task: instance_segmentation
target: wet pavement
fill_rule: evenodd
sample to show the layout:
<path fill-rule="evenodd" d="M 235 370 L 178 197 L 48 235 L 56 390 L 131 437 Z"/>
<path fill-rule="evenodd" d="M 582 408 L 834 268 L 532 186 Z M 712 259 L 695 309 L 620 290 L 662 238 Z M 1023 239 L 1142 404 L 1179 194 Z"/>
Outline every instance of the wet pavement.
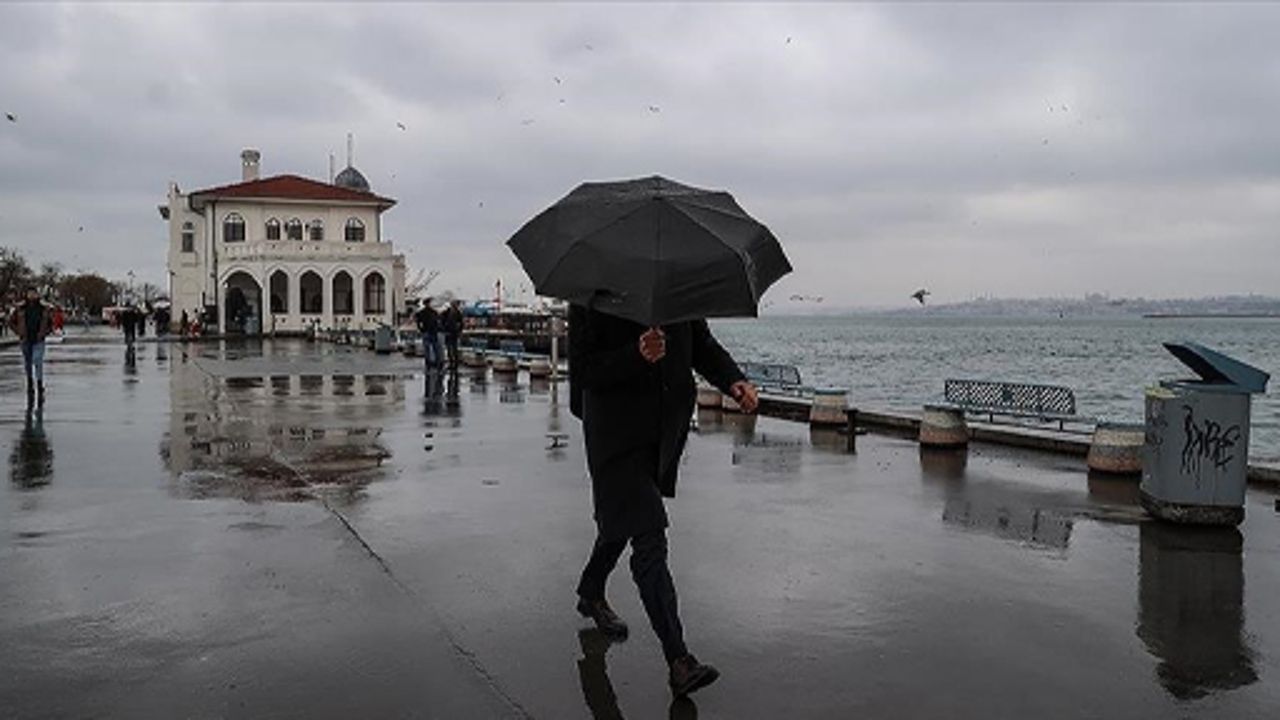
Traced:
<path fill-rule="evenodd" d="M 1280 524 L 1273 496 L 1251 489 L 1241 531 L 1189 532 L 1142 521 L 1132 482 L 1088 477 L 1077 460 L 978 445 L 964 454 L 923 453 L 909 439 L 872 435 L 859 438 L 857 455 L 843 453 L 843 437 L 779 420 L 702 414 L 690 442 L 678 498 L 670 504 L 672 560 L 690 647 L 724 674 L 691 702 L 671 703 L 660 653 L 623 564 L 612 580 L 609 596 L 634 629 L 630 641 L 610 647 L 573 612 L 573 589 L 593 533 L 579 426 L 551 385 L 484 377 L 424 378 L 417 361 L 298 341 L 143 346 L 130 358 L 122 346 L 67 344 L 50 349 L 50 396 L 43 413 L 25 413 L 17 351 L 0 350 L 0 448 L 7 450 L 9 482 L 0 490 L 0 717 L 842 718 L 847 717 L 1272 718 L 1280 707 Z M 567 446 L 551 447 L 549 433 L 569 433 Z"/>

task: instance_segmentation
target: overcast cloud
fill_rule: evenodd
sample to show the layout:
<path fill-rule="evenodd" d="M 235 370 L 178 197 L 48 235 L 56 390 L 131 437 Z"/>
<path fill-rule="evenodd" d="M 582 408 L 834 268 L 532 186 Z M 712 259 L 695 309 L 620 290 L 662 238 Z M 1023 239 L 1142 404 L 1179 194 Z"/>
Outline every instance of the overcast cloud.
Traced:
<path fill-rule="evenodd" d="M 779 308 L 796 292 L 847 305 L 899 305 L 920 285 L 945 302 L 979 295 L 1052 296 L 1096 292 L 1163 297 L 1278 291 L 1280 274 L 1280 55 L 1274 42 L 1280 7 L 1265 5 L 923 5 L 608 4 L 272 5 L 0 5 L 0 109 L 19 118 L 0 125 L 0 244 L 22 248 L 33 259 L 165 282 L 166 230 L 156 211 L 170 179 L 187 190 L 238 181 L 241 148 L 261 149 L 264 174 L 293 173 L 324 179 L 331 150 L 342 160 L 345 132 L 356 134 L 356 164 L 377 191 L 400 201 L 386 216 L 386 232 L 414 266 L 441 270 L 438 288 L 479 296 L 500 276 L 514 289 L 526 280 L 503 243 L 527 219 L 584 180 L 661 174 L 686 183 L 728 189 L 783 240 L 796 270 L 769 295 Z"/>

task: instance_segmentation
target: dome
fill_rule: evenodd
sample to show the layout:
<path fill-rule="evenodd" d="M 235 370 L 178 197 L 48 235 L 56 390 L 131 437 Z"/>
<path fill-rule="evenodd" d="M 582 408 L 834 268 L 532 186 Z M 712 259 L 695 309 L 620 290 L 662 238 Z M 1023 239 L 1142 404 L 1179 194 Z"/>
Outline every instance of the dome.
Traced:
<path fill-rule="evenodd" d="M 371 188 L 366 178 L 357 170 L 353 167 L 349 165 L 336 176 L 333 184 L 337 186 L 361 192 L 370 192 Z"/>

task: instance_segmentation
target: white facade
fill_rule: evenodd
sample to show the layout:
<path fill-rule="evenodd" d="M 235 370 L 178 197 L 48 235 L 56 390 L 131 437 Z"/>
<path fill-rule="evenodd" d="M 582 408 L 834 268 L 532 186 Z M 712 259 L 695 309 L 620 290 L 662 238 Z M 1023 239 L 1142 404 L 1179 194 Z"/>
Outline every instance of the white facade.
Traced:
<path fill-rule="evenodd" d="M 372 329 L 383 323 L 394 325 L 404 308 L 405 262 L 381 236 L 381 214 L 395 202 L 364 191 L 288 175 L 257 179 L 257 152 L 245 151 L 243 183 L 183 194 L 175 183 L 170 183 L 167 206 L 161 206 L 161 215 L 168 220 L 170 288 L 175 323 L 185 309 L 194 321 L 205 307 L 217 306 L 218 326 L 224 332 L 299 332 L 314 327 L 321 329 Z M 301 240 L 289 230 L 300 227 Z"/>

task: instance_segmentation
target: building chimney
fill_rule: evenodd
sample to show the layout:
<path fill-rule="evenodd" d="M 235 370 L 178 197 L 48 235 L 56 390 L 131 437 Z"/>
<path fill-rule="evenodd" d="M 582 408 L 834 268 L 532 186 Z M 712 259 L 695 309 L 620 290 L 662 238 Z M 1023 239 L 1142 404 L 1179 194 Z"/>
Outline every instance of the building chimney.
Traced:
<path fill-rule="evenodd" d="M 261 155 L 259 151 L 252 149 L 246 149 L 241 152 L 242 166 L 242 178 L 244 182 L 255 181 L 259 179 L 259 163 Z"/>

